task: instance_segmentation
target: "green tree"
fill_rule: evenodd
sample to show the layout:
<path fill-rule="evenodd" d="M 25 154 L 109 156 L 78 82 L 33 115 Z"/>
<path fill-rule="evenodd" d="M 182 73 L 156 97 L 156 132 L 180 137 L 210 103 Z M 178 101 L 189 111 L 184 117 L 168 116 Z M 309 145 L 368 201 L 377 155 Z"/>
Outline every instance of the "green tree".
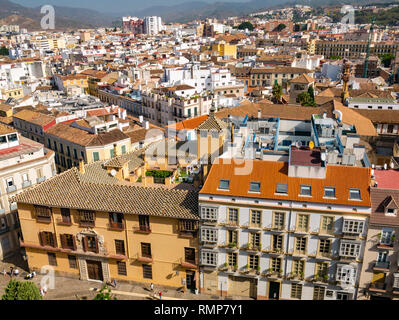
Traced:
<path fill-rule="evenodd" d="M 343 58 L 341 56 L 337 55 L 332 55 L 328 58 L 331 59 L 336 60 L 340 60 Z"/>
<path fill-rule="evenodd" d="M 32 282 L 28 282 L 26 281 L 22 282 L 14 280 L 10 280 L 10 281 L 5 290 L 5 294 L 2 296 L 2 300 L 43 300 L 39 290 L 36 285 Z"/>
<path fill-rule="evenodd" d="M 242 22 L 238 27 L 239 30 L 243 30 L 247 29 L 251 31 L 254 30 L 254 27 L 252 23 L 248 21 L 244 21 L 246 22 Z"/>
<path fill-rule="evenodd" d="M 280 103 L 283 94 L 283 90 L 282 86 L 277 83 L 275 83 L 272 90 L 272 95 L 275 102 Z"/>
<path fill-rule="evenodd" d="M 302 92 L 302 93 L 298 95 L 299 103 L 303 106 L 315 106 L 315 102 L 314 101 L 309 93 L 310 92 Z"/>
<path fill-rule="evenodd" d="M 391 53 L 387 53 L 385 54 L 380 54 L 379 57 L 382 63 L 386 68 L 390 67 L 391 63 L 391 62 L 394 58 L 394 55 Z"/>
<path fill-rule="evenodd" d="M 116 297 L 111 295 L 111 289 L 106 285 L 105 285 L 96 296 L 95 296 L 93 300 L 117 300 L 117 298 Z"/>
<path fill-rule="evenodd" d="M 4 56 L 8 56 L 9 55 L 9 51 L 8 48 L 7 48 L 4 46 L 3 45 L 0 49 L 0 55 Z"/>
<path fill-rule="evenodd" d="M 276 31 L 280 32 L 286 28 L 286 25 L 284 23 L 280 23 L 276 28 Z"/>

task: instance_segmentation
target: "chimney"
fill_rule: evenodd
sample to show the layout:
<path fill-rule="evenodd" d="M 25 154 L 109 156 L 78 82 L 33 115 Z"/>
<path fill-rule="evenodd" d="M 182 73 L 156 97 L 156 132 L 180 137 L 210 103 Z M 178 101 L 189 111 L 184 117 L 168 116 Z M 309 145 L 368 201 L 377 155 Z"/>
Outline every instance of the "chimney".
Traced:
<path fill-rule="evenodd" d="M 262 117 L 262 113 L 260 109 L 258 109 L 258 119 L 261 119 Z"/>
<path fill-rule="evenodd" d="M 117 145 L 118 144 L 114 144 L 113 146 L 114 154 L 114 158 L 118 156 Z"/>
<path fill-rule="evenodd" d="M 85 174 L 85 168 L 84 161 L 85 160 L 81 159 L 79 161 L 79 171 L 81 174 Z"/>
<path fill-rule="evenodd" d="M 149 128 L 149 121 L 145 121 L 144 123 L 144 127 L 147 131 Z"/>
<path fill-rule="evenodd" d="M 144 120 L 143 115 L 140 115 L 139 118 L 139 122 L 142 123 L 143 123 Z"/>

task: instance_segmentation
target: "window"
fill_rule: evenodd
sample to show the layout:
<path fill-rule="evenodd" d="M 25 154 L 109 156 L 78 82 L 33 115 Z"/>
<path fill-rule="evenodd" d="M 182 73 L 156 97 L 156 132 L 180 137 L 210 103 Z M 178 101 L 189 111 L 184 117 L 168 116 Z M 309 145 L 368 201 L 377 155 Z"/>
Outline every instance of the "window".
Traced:
<path fill-rule="evenodd" d="M 77 263 L 76 256 L 72 255 L 68 255 L 69 268 L 70 267 L 72 269 L 76 269 L 78 268 Z"/>
<path fill-rule="evenodd" d="M 342 282 L 346 284 L 354 285 L 355 284 L 356 274 L 356 269 L 353 267 L 349 265 L 342 264 L 338 264 L 337 267 L 336 280 Z"/>
<path fill-rule="evenodd" d="M 337 300 L 349 300 L 349 293 L 343 292 L 337 292 Z"/>
<path fill-rule="evenodd" d="M 305 266 L 305 261 L 303 260 L 293 260 L 292 269 L 292 273 L 297 274 L 295 275 L 300 275 L 304 274 Z"/>
<path fill-rule="evenodd" d="M 380 244 L 391 245 L 392 243 L 392 239 L 393 231 L 391 230 L 382 230 L 381 235 Z"/>
<path fill-rule="evenodd" d="M 196 264 L 195 249 L 193 248 L 184 248 L 184 252 L 185 262 L 191 263 L 192 264 Z"/>
<path fill-rule="evenodd" d="M 46 207 L 42 206 L 34 206 L 35 211 L 36 219 L 43 222 L 51 222 L 51 208 Z"/>
<path fill-rule="evenodd" d="M 250 182 L 250 190 L 248 191 L 253 192 L 260 192 L 260 182 Z"/>
<path fill-rule="evenodd" d="M 121 150 L 122 154 L 126 154 L 126 145 L 122 145 L 121 148 Z"/>
<path fill-rule="evenodd" d="M 329 239 L 320 239 L 319 246 L 319 255 L 326 257 L 328 257 L 330 255 L 331 245 L 331 240 Z"/>
<path fill-rule="evenodd" d="M 217 236 L 217 230 L 215 229 L 205 228 L 201 228 L 201 240 L 204 242 L 211 242 L 216 243 L 218 239 Z"/>
<path fill-rule="evenodd" d="M 291 298 L 296 299 L 301 299 L 302 295 L 302 284 L 291 284 Z"/>
<path fill-rule="evenodd" d="M 328 276 L 328 274 L 329 264 L 326 262 L 317 262 L 316 264 L 315 275 L 317 275 L 319 277 L 323 277 Z"/>
<path fill-rule="evenodd" d="M 236 266 L 237 264 L 237 253 L 228 253 L 227 260 L 228 265 L 232 267 Z"/>
<path fill-rule="evenodd" d="M 76 250 L 76 245 L 74 237 L 72 234 L 62 234 L 60 235 L 62 248 L 66 249 L 75 250 Z"/>
<path fill-rule="evenodd" d="M 346 240 L 345 241 L 341 241 L 340 248 L 340 256 L 356 258 L 359 256 L 360 250 L 360 243 L 358 242 Z"/>
<path fill-rule="evenodd" d="M 311 186 L 307 185 L 301 185 L 300 190 L 300 195 L 305 196 L 311 196 Z"/>
<path fill-rule="evenodd" d="M 47 246 L 56 247 L 56 239 L 55 234 L 54 234 L 50 232 L 41 232 L 39 233 L 41 245 L 43 246 Z"/>
<path fill-rule="evenodd" d="M 145 216 L 141 215 L 139 217 L 139 227 L 140 231 L 147 231 L 145 232 L 151 231 L 149 221 L 149 216 Z"/>
<path fill-rule="evenodd" d="M 283 249 L 283 236 L 281 235 L 273 235 L 272 238 L 272 250 L 276 252 L 282 251 Z"/>
<path fill-rule="evenodd" d="M 296 237 L 295 240 L 295 252 L 298 254 L 306 254 L 307 238 L 305 237 Z"/>
<path fill-rule="evenodd" d="M 228 220 L 230 224 L 238 225 L 238 209 L 236 208 L 228 208 Z"/>
<path fill-rule="evenodd" d="M 22 174 L 22 179 L 23 183 L 30 181 L 29 180 L 28 174 L 27 173 L 23 173 L 25 174 Z"/>
<path fill-rule="evenodd" d="M 262 226 L 261 225 L 261 211 L 257 210 L 251 210 L 251 226 L 258 227 Z"/>
<path fill-rule="evenodd" d="M 124 241 L 122 240 L 115 240 L 115 250 L 116 254 L 125 255 L 125 250 Z"/>
<path fill-rule="evenodd" d="M 227 233 L 228 240 L 228 244 L 233 244 L 238 245 L 238 231 L 232 230 L 228 230 Z"/>
<path fill-rule="evenodd" d="M 67 223 L 71 223 L 70 209 L 66 208 L 61 208 L 61 212 L 62 222 Z"/>
<path fill-rule="evenodd" d="M 331 234 L 334 232 L 334 217 L 328 216 L 322 216 L 321 227 L 320 233 Z"/>
<path fill-rule="evenodd" d="M 249 236 L 249 241 L 252 247 L 252 248 L 256 249 L 260 249 L 260 233 L 250 233 Z"/>
<path fill-rule="evenodd" d="M 257 270 L 259 265 L 259 256 L 257 255 L 249 255 L 249 268 L 253 270 Z"/>
<path fill-rule="evenodd" d="M 201 250 L 201 262 L 203 265 L 216 266 L 217 264 L 217 254 L 216 252 L 208 251 L 203 250 L 202 252 Z"/>
<path fill-rule="evenodd" d="M 48 253 L 47 252 L 48 256 L 49 265 L 53 266 L 57 266 L 57 262 L 56 255 L 55 253 Z"/>
<path fill-rule="evenodd" d="M 127 276 L 127 272 L 126 263 L 127 262 L 119 261 L 117 263 L 117 269 L 118 275 L 120 275 Z M 144 271 L 143 274 L 144 276 Z M 151 277 L 152 279 L 152 274 Z"/>
<path fill-rule="evenodd" d="M 8 178 L 7 177 L 6 182 L 7 187 L 12 187 L 14 185 L 13 180 L 13 178 Z"/>
<path fill-rule="evenodd" d="M 349 199 L 354 200 L 361 200 L 361 198 L 360 189 L 349 189 Z"/>
<path fill-rule="evenodd" d="M 273 272 L 280 272 L 281 268 L 281 263 L 282 259 L 278 257 L 272 257 L 271 260 L 271 268 Z"/>
<path fill-rule="evenodd" d="M 94 211 L 80 210 L 79 213 L 79 222 L 81 226 L 94 226 L 95 224 L 95 213 Z"/>
<path fill-rule="evenodd" d="M 273 228 L 277 228 L 281 230 L 284 229 L 285 221 L 285 213 L 283 212 L 274 212 L 273 215 L 274 215 L 273 220 Z"/>
<path fill-rule="evenodd" d="M 96 253 L 98 253 L 99 249 L 98 247 L 97 238 L 92 236 L 86 236 L 88 237 L 84 237 L 84 242 L 85 242 L 84 246 L 86 250 L 83 251 L 88 251 Z"/>
<path fill-rule="evenodd" d="M 146 279 L 152 279 L 152 267 L 151 265 L 147 265 L 143 264 L 142 266 L 143 270 L 143 278 Z"/>
<path fill-rule="evenodd" d="M 224 190 L 229 190 L 229 185 L 230 181 L 228 180 L 221 179 L 219 185 L 219 189 Z"/>
<path fill-rule="evenodd" d="M 324 300 L 325 291 L 325 287 L 320 286 L 316 286 L 315 285 L 314 290 L 313 300 Z"/>
<path fill-rule="evenodd" d="M 365 221 L 358 220 L 354 220 L 344 219 L 343 226 L 343 230 L 342 228 L 343 233 L 357 234 L 361 234 L 363 232 L 364 222 Z"/>
<path fill-rule="evenodd" d="M 93 152 L 93 160 L 94 162 L 99 161 L 100 157 L 99 159 L 99 152 Z"/>
<path fill-rule="evenodd" d="M 308 232 L 309 222 L 309 215 L 305 214 L 298 214 L 297 227 L 297 231 L 299 231 Z"/>
<path fill-rule="evenodd" d="M 142 257 L 150 258 L 152 257 L 151 250 L 151 244 L 149 243 L 141 243 L 141 251 Z"/>
<path fill-rule="evenodd" d="M 201 207 L 201 219 L 211 221 L 217 221 L 217 216 L 218 208 L 206 207 Z"/>
<path fill-rule="evenodd" d="M 324 190 L 324 197 L 333 198 L 335 198 L 335 187 L 325 187 Z"/>
<path fill-rule="evenodd" d="M 277 183 L 276 189 L 276 193 L 283 194 L 287 194 L 287 183 Z"/>

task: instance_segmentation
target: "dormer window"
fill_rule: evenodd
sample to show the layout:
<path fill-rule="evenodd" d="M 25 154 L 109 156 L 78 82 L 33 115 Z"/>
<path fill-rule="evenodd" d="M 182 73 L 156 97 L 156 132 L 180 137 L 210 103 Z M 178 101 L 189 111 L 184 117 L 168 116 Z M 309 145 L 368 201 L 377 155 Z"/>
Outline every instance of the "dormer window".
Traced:
<path fill-rule="evenodd" d="M 260 182 L 250 182 L 250 190 L 248 191 L 253 192 L 260 192 Z"/>
<path fill-rule="evenodd" d="M 287 194 L 287 183 L 277 183 L 276 189 L 276 193 L 281 194 Z"/>
<path fill-rule="evenodd" d="M 349 192 L 349 199 L 352 200 L 361 200 L 361 198 L 360 189 L 350 189 Z"/>
<path fill-rule="evenodd" d="M 385 212 L 385 215 L 388 216 L 396 216 L 396 212 L 397 210 L 393 208 L 387 208 Z"/>
<path fill-rule="evenodd" d="M 229 190 L 229 185 L 230 181 L 229 180 L 221 179 L 219 185 L 219 189 L 224 190 Z"/>

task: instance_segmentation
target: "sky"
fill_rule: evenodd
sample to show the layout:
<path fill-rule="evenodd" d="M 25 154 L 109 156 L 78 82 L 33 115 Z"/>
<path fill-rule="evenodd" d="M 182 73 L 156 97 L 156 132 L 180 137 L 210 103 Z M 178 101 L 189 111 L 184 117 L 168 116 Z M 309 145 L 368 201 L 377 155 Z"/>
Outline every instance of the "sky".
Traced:
<path fill-rule="evenodd" d="M 167 6 L 181 3 L 186 2 L 198 1 L 211 3 L 214 2 L 227 2 L 225 1 L 234 2 L 248 2 L 249 0 L 202 0 L 148 0 L 146 1 L 140 0 L 71 0 L 9 0 L 11 1 L 27 7 L 35 7 L 47 4 L 70 7 L 87 8 L 96 10 L 102 12 L 122 12 L 126 9 L 131 11 L 132 10 L 140 10 L 149 7 L 157 5 L 167 5 Z"/>

